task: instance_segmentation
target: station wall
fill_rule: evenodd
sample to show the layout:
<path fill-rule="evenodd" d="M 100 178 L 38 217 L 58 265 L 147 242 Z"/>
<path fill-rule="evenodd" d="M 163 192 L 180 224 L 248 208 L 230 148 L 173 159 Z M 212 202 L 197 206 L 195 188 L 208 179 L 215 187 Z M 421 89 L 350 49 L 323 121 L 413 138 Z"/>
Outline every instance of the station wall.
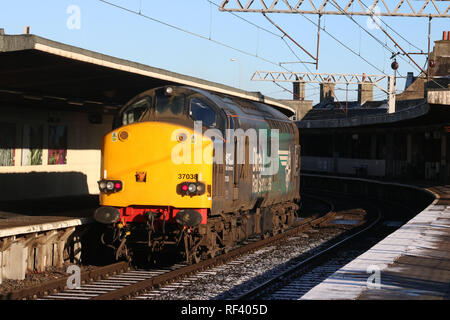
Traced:
<path fill-rule="evenodd" d="M 386 165 L 385 160 L 369 159 L 351 159 L 343 158 L 321 157 L 304 156 L 302 159 L 302 165 L 301 169 L 316 172 L 339 173 L 349 175 L 357 175 L 360 171 L 369 176 L 380 177 L 384 177 L 386 173 L 385 170 Z"/>
<path fill-rule="evenodd" d="M 300 136 L 300 142 L 302 149 L 301 171 L 306 172 L 323 172 L 356 176 L 366 176 L 395 178 L 417 180 L 425 180 L 446 183 L 450 182 L 450 132 L 444 130 L 441 125 L 425 127 L 414 127 L 398 129 L 393 128 L 387 129 L 381 134 L 381 130 L 356 128 L 342 129 L 331 134 L 326 130 L 322 133 L 309 134 L 305 128 Z"/>
<path fill-rule="evenodd" d="M 1 106 L 0 111 L 2 115 L 0 121 L 0 201 L 4 201 L 86 195 L 91 194 L 98 194 L 97 182 L 100 176 L 101 144 L 103 135 L 112 129 L 112 116 L 103 114 L 100 123 L 96 124 L 91 120 L 87 110 L 71 111 L 50 110 L 38 106 L 34 108 L 18 108 Z"/>

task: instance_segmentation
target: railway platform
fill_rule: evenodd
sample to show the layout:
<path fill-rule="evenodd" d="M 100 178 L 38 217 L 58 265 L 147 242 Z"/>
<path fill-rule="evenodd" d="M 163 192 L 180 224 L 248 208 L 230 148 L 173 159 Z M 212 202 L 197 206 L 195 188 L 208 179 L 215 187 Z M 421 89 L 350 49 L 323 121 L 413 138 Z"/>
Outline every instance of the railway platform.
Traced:
<path fill-rule="evenodd" d="M 92 221 L 93 209 L 86 209 L 81 211 L 63 212 L 50 216 L 29 216 L 21 214 L 0 211 L 0 241 L 6 237 L 28 234 L 38 232 L 42 232 L 81 225 L 88 223 Z"/>
<path fill-rule="evenodd" d="M 85 226 L 92 222 L 93 208 L 80 208 L 57 212 L 50 208 L 38 204 L 33 211 L 29 203 L 17 207 L 13 212 L 0 210 L 0 285 L 5 279 L 18 280 L 23 280 L 27 272 L 40 272 L 51 266 L 62 266 L 70 254 L 75 260 L 80 258 L 79 250 L 81 245 L 80 239 Z"/>
<path fill-rule="evenodd" d="M 381 299 L 385 300 L 436 299 L 450 299 L 450 185 L 427 188 L 436 198 L 434 202 L 400 228 L 354 260 L 338 270 L 324 281 L 316 286 L 300 298 L 308 300 L 366 300 Z"/>

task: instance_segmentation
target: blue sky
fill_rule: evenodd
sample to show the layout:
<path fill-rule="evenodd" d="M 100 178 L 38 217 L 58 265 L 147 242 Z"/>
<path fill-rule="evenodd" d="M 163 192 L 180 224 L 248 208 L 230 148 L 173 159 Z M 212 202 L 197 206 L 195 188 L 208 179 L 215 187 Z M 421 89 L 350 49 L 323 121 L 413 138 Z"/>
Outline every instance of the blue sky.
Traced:
<path fill-rule="evenodd" d="M 0 26 L 8 34 L 21 34 L 24 26 L 29 25 L 32 33 L 47 38 L 91 50 L 184 74 L 201 78 L 239 88 L 240 63 L 242 67 L 241 85 L 244 90 L 257 91 L 276 98 L 289 99 L 292 94 L 271 83 L 250 81 L 252 74 L 257 70 L 283 71 L 277 63 L 298 60 L 282 39 L 235 17 L 229 13 L 221 12 L 206 0 L 108 0 L 114 3 L 167 23 L 246 52 L 246 54 L 197 37 L 114 7 L 98 0 L 46 0 L 42 1 L 24 0 L 7 1 L 1 0 Z M 377 74 L 393 74 L 390 68 L 391 54 L 346 16 L 322 16 L 322 23 L 329 32 L 380 69 L 375 69 L 340 45 L 325 33 L 321 33 L 319 68 L 316 72 L 314 65 L 307 65 L 312 72 L 356 73 Z M 269 17 L 279 25 L 307 50 L 315 55 L 317 27 L 298 14 L 270 14 Z M 411 43 L 426 52 L 428 19 L 417 18 L 382 17 L 383 21 L 393 28 Z M 278 35 L 282 34 L 260 14 L 241 13 L 240 16 Z M 449 19 L 435 18 L 432 22 L 431 41 L 442 39 L 442 30 L 450 30 Z M 391 48 L 395 47 L 381 30 L 367 28 L 367 17 L 353 17 L 358 23 Z M 69 29 L 66 22 L 72 15 L 66 11 L 71 4 L 80 7 L 80 29 Z M 418 68 L 398 57 L 400 75 L 405 75 L 409 70 L 418 75 Z M 318 101 L 319 85 L 307 85 L 306 97 Z M 417 52 L 415 48 L 392 32 L 393 37 L 407 52 Z M 294 53 L 306 62 L 312 60 L 286 38 Z M 300 64 L 284 65 L 291 71 L 306 71 L 305 65 Z M 336 94 L 341 101 L 345 99 L 345 86 L 340 86 Z M 355 87 L 349 87 L 349 100 L 356 99 Z M 424 56 L 413 55 L 422 68 L 425 62 Z M 403 80 L 398 80 L 398 89 L 403 90 Z M 379 91 L 375 91 L 376 97 L 385 98 Z M 309 15 L 310 19 L 317 22 L 317 16 Z M 283 83 L 284 87 L 291 90 L 291 84 Z M 221 0 L 211 0 L 219 5 Z M 240 62 L 229 61 L 233 57 Z"/>

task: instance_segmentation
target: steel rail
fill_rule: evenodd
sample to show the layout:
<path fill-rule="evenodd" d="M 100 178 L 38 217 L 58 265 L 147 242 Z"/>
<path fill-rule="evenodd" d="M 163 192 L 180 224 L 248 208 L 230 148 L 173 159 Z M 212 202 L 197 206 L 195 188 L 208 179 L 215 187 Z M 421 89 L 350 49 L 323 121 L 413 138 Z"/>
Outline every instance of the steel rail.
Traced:
<path fill-rule="evenodd" d="M 243 294 L 238 296 L 233 300 L 252 300 L 257 299 L 263 294 L 270 288 L 279 283 L 281 279 L 285 278 L 294 273 L 300 269 L 305 267 L 309 265 L 313 265 L 317 263 L 327 255 L 346 244 L 351 240 L 370 230 L 380 222 L 382 217 L 382 211 L 377 207 L 377 218 L 373 221 L 355 232 L 351 233 L 350 235 L 315 254 L 309 257 L 290 267 L 286 270 L 280 274 L 266 281 L 260 285 L 249 290 Z"/>
<path fill-rule="evenodd" d="M 131 296 L 147 289 L 161 286 L 177 279 L 227 262 L 245 254 L 282 240 L 316 226 L 322 226 L 334 219 L 335 212 L 333 203 L 313 195 L 301 193 L 303 197 L 310 198 L 326 204 L 327 208 L 324 212 L 318 213 L 301 221 L 294 227 L 276 235 L 258 241 L 245 244 L 224 254 L 218 256 L 193 265 L 183 266 L 174 270 L 166 272 L 124 287 L 101 294 L 91 298 L 93 300 L 109 300 L 118 299 Z M 58 300 L 64 299 L 64 292 L 67 288 L 67 282 L 70 276 L 68 276 L 35 286 L 25 288 L 0 295 L 0 300 L 23 300 L 43 298 L 60 293 L 63 295 Z M 100 279 L 108 280 L 109 276 L 120 276 L 127 273 L 131 268 L 127 262 L 118 262 L 113 264 L 82 272 L 80 276 L 82 285 L 89 284 Z M 76 290 L 72 290 L 71 294 L 76 298 Z"/>
<path fill-rule="evenodd" d="M 196 264 L 183 267 L 139 282 L 92 298 L 92 300 L 113 300 L 117 299 L 128 298 L 150 289 L 161 286 L 170 282 L 181 278 L 210 268 L 230 261 L 238 257 L 295 235 L 308 229 L 315 226 L 322 226 L 333 220 L 335 216 L 334 207 L 331 203 L 329 212 L 322 216 L 314 218 L 307 218 L 301 221 L 299 225 L 284 232 L 253 243 L 249 243 L 213 258 L 202 261 Z"/>
<path fill-rule="evenodd" d="M 51 293 L 61 291 L 67 288 L 67 282 L 70 276 L 69 276 L 58 279 L 35 286 L 13 291 L 8 293 L 0 294 L 0 300 L 14 300 L 35 299 L 41 296 L 44 296 Z M 129 263 L 124 262 L 118 262 L 113 264 L 97 268 L 93 270 L 81 272 L 81 282 L 89 282 L 99 278 L 106 277 L 112 274 L 116 274 L 130 269 Z"/>

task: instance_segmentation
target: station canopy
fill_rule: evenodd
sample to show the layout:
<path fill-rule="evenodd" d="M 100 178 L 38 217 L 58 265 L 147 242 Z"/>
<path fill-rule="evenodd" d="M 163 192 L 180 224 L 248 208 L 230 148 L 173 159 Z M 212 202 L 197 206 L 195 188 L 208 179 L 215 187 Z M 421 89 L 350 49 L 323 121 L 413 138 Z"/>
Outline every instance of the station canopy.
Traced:
<path fill-rule="evenodd" d="M 48 106 L 58 106 L 66 108 L 79 108 L 86 105 L 90 109 L 95 107 L 115 110 L 137 94 L 149 89 L 170 84 L 186 85 L 267 103 L 290 117 L 295 111 L 278 100 L 266 97 L 257 92 L 249 92 L 220 84 L 113 57 L 50 40 L 30 34 L 22 35 L 0 35 L 0 105 L 6 105 L 9 101 L 17 105 L 25 105 L 36 106 L 36 101 L 43 101 Z"/>

